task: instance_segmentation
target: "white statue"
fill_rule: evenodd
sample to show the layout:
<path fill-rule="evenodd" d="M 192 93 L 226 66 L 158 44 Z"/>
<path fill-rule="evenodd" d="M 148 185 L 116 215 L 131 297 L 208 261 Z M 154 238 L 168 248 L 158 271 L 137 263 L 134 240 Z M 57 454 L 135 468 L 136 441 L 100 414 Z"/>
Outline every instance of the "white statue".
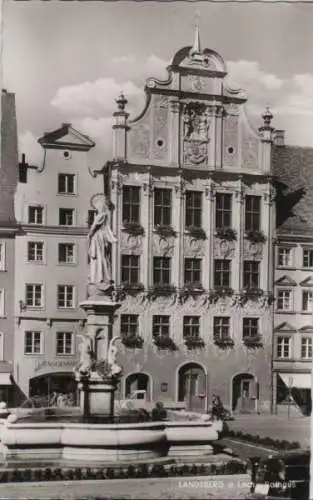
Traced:
<path fill-rule="evenodd" d="M 92 339 L 88 336 L 86 336 L 83 341 L 79 344 L 80 358 L 78 367 L 78 371 L 82 373 L 87 373 L 91 368 L 93 360 L 93 354 Z"/>
<path fill-rule="evenodd" d="M 97 211 L 94 221 L 90 229 L 88 237 L 90 264 L 90 269 L 89 282 L 92 284 L 104 284 L 108 289 L 112 284 L 111 259 L 111 244 L 117 241 L 110 227 L 110 214 L 109 201 L 105 195 L 100 194 L 94 196 L 91 201 L 92 205 Z"/>
<path fill-rule="evenodd" d="M 111 367 L 112 375 L 118 375 L 122 372 L 122 368 L 117 364 L 116 359 L 118 350 L 116 344 L 117 340 L 119 340 L 121 336 L 116 336 L 111 339 L 111 340 L 109 344 L 108 351 L 108 363 Z"/>

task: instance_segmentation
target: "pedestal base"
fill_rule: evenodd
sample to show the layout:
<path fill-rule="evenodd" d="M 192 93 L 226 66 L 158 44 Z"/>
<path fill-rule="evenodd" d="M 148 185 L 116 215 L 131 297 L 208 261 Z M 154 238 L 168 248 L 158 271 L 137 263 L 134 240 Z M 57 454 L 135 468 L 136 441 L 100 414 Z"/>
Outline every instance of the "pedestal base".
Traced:
<path fill-rule="evenodd" d="M 113 417 L 114 411 L 114 393 L 116 389 L 116 383 L 112 380 L 103 380 L 99 374 L 95 372 L 91 372 L 89 378 L 80 382 L 79 383 L 78 387 L 80 391 L 80 405 L 84 418 L 101 416 L 106 417 Z"/>

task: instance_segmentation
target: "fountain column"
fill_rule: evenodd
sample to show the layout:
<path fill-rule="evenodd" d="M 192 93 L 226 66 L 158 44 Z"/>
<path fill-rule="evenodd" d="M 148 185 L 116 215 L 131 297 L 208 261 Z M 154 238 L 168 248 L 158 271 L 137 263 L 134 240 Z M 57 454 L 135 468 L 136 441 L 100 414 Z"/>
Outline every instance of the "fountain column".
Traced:
<path fill-rule="evenodd" d="M 80 373 L 78 377 L 78 387 L 80 391 L 80 403 L 84 419 L 87 420 L 91 417 L 102 416 L 112 418 L 114 414 L 114 393 L 118 385 L 120 371 L 117 365 L 112 364 L 112 351 L 115 340 L 112 335 L 114 316 L 115 312 L 121 305 L 107 296 L 91 297 L 84 301 L 80 305 L 87 315 L 87 332 L 86 337 L 91 340 L 93 359 L 90 369 L 85 373 Z"/>

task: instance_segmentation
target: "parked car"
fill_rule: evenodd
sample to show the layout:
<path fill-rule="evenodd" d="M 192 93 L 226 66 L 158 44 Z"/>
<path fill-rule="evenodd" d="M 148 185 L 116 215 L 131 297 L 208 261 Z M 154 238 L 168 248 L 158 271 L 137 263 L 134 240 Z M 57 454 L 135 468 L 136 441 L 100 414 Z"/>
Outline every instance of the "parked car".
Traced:
<path fill-rule="evenodd" d="M 250 459 L 251 463 L 250 471 L 251 475 L 251 490 L 250 499 L 288 499 L 309 500 L 310 466 L 310 450 L 293 450 L 280 453 L 263 458 L 256 458 Z"/>

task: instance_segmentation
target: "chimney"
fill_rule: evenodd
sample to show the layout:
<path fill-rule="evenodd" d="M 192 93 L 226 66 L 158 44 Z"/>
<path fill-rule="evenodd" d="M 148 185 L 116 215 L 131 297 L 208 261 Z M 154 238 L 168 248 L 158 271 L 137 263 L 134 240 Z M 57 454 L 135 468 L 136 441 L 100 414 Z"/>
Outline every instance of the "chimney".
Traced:
<path fill-rule="evenodd" d="M 280 147 L 285 146 L 285 131 L 280 129 L 275 129 L 273 133 L 273 142 L 275 146 L 279 146 Z"/>

